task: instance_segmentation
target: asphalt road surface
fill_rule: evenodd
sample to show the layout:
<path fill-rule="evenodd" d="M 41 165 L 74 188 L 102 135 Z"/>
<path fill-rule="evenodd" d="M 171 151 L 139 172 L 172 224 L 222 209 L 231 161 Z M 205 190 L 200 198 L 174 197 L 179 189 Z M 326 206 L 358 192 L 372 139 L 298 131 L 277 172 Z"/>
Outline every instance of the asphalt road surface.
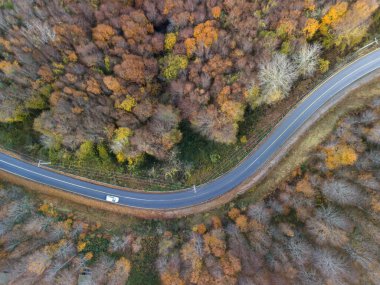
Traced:
<path fill-rule="evenodd" d="M 236 167 L 218 178 L 205 184 L 197 186 L 195 193 L 193 188 L 185 189 L 176 192 L 156 193 L 127 191 L 93 184 L 79 180 L 47 170 L 0 153 L 0 170 L 58 189 L 95 199 L 105 201 L 106 194 L 120 197 L 119 204 L 137 208 L 152 209 L 175 209 L 187 207 L 207 202 L 216 198 L 230 191 L 255 173 L 270 160 L 303 124 L 330 99 L 335 96 L 341 91 L 359 79 L 380 67 L 380 50 L 376 50 L 348 66 L 330 78 L 316 89 L 293 109 L 277 126 L 260 146 Z"/>

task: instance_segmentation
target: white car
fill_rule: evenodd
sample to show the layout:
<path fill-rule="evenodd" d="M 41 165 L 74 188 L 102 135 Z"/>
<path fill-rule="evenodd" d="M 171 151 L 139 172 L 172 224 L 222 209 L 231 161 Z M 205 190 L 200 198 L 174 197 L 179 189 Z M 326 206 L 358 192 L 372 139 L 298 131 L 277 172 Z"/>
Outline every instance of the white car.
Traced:
<path fill-rule="evenodd" d="M 114 203 L 118 203 L 119 201 L 119 197 L 108 195 L 106 195 L 106 201 Z"/>

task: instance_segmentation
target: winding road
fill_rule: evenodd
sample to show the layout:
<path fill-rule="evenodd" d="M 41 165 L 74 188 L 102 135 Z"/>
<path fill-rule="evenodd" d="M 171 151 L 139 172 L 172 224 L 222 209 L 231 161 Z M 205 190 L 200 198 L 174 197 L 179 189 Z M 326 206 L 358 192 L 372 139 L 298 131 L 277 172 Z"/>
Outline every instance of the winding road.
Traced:
<path fill-rule="evenodd" d="M 175 192 L 158 193 L 140 192 L 135 192 L 94 184 L 63 175 L 14 158 L 0 152 L 0 170 L 41 184 L 94 199 L 105 201 L 106 195 L 110 195 L 120 197 L 119 204 L 135 208 L 145 209 L 168 210 L 184 208 L 208 202 L 230 191 L 254 174 L 269 161 L 310 117 L 328 101 L 357 80 L 374 71 L 380 67 L 380 48 L 357 60 L 335 74 L 304 98 L 276 127 L 259 147 L 237 166 L 222 176 L 205 184 L 197 186 L 195 191 L 191 188 Z"/>

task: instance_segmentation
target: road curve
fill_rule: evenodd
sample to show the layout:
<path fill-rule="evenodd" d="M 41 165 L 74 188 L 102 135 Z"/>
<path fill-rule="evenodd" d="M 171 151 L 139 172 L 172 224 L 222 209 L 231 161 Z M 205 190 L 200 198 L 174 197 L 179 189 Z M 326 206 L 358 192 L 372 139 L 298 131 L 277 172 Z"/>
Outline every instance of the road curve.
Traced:
<path fill-rule="evenodd" d="M 0 170 L 45 185 L 68 192 L 103 201 L 107 194 L 120 197 L 119 204 L 135 208 L 145 209 L 166 210 L 179 209 L 201 204 L 217 198 L 233 189 L 254 174 L 269 161 L 304 123 L 330 99 L 362 77 L 380 68 L 380 48 L 354 62 L 331 77 L 300 102 L 275 128 L 261 145 L 236 167 L 217 179 L 196 187 L 196 192 L 191 188 L 176 192 L 156 193 L 128 191 L 94 184 L 56 173 L 47 169 L 40 168 L 35 165 L 24 162 L 0 152 Z"/>

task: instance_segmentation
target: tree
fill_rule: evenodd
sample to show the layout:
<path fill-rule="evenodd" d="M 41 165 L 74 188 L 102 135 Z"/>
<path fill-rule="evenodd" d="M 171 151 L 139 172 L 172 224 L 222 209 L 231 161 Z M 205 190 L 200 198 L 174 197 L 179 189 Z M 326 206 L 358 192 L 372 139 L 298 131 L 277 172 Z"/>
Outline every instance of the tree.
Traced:
<path fill-rule="evenodd" d="M 374 284 L 375 284 L 380 276 L 378 270 L 377 270 L 380 266 L 379 262 L 377 261 L 375 256 L 373 252 L 372 252 L 367 248 L 365 244 L 356 244 L 354 247 L 348 246 L 345 247 L 344 250 L 353 261 L 361 266 L 365 272 L 368 272 L 369 277 Z"/>
<path fill-rule="evenodd" d="M 203 224 L 199 224 L 197 225 L 193 228 L 197 233 L 202 235 L 206 233 L 207 229 L 205 225 L 206 224 L 201 223 Z"/>
<path fill-rule="evenodd" d="M 380 145 L 380 123 L 376 123 L 372 128 L 370 128 L 366 134 L 366 138 L 372 143 Z"/>
<path fill-rule="evenodd" d="M 174 33 L 167 33 L 165 37 L 165 41 L 164 45 L 165 49 L 169 51 L 173 49 L 173 48 L 176 43 L 177 39 L 177 35 Z"/>
<path fill-rule="evenodd" d="M 198 45 L 209 47 L 218 39 L 218 30 L 214 27 L 215 23 L 212 19 L 203 23 L 198 24 L 194 29 L 194 37 Z"/>
<path fill-rule="evenodd" d="M 99 258 L 99 259 L 94 265 L 94 266 L 91 271 L 92 271 L 91 276 L 91 284 L 106 284 L 107 278 L 107 276 L 110 271 L 114 265 L 114 261 L 110 257 L 103 255 Z"/>
<path fill-rule="evenodd" d="M 336 227 L 345 231 L 349 233 L 353 232 L 354 226 L 351 220 L 346 216 L 335 208 L 331 206 L 327 206 L 329 207 L 322 207 L 317 209 L 315 217 L 319 219 L 324 221 L 327 225 L 332 227 Z"/>
<path fill-rule="evenodd" d="M 319 59 L 319 70 L 321 73 L 325 73 L 329 70 L 330 62 L 330 61 L 323 59 Z"/>
<path fill-rule="evenodd" d="M 241 271 L 241 265 L 240 260 L 238 257 L 234 256 L 232 252 L 230 251 L 228 251 L 221 259 L 221 266 L 223 270 L 224 274 L 228 275 L 229 276 L 233 276 L 237 274 Z"/>
<path fill-rule="evenodd" d="M 183 280 L 181 278 L 178 273 L 172 274 L 168 273 L 170 272 L 166 272 L 161 275 L 161 281 L 163 285 L 183 285 L 185 284 Z"/>
<path fill-rule="evenodd" d="M 329 147 L 325 148 L 325 151 L 327 155 L 326 158 L 325 163 L 326 161 L 326 166 L 331 170 L 338 168 L 342 166 L 347 166 L 355 164 L 357 160 L 357 155 L 355 151 L 352 147 L 345 145 L 339 145 L 335 147 Z"/>
<path fill-rule="evenodd" d="M 277 53 L 273 57 L 271 61 L 268 61 L 260 65 L 259 77 L 261 90 L 262 90 L 263 101 L 268 104 L 274 103 L 286 97 L 297 77 L 296 68 L 294 65 L 285 55 Z"/>
<path fill-rule="evenodd" d="M 117 92 L 121 91 L 122 87 L 119 82 L 118 79 L 112 76 L 105 76 L 103 79 L 103 81 L 107 88 L 112 91 L 116 93 L 119 93 Z"/>
<path fill-rule="evenodd" d="M 317 249 L 313 254 L 313 258 L 314 264 L 317 269 L 321 275 L 325 278 L 325 281 L 333 282 L 333 284 L 341 284 L 346 276 L 348 276 L 347 265 L 343 257 L 333 251 L 330 251 L 326 249 Z"/>
<path fill-rule="evenodd" d="M 266 225 L 270 222 L 271 218 L 271 214 L 269 210 L 263 201 L 256 203 L 249 206 L 248 213 L 248 217 L 255 220 L 260 223 Z"/>
<path fill-rule="evenodd" d="M 320 45 L 316 44 L 308 45 L 310 44 L 306 44 L 301 47 L 302 48 L 297 49 L 297 50 L 293 58 L 293 60 L 296 66 L 298 72 L 301 76 L 305 77 L 309 77 L 313 75 L 317 68 L 319 56 L 321 49 Z"/>
<path fill-rule="evenodd" d="M 128 147 L 128 146 L 130 142 L 129 137 L 133 134 L 131 130 L 128 128 L 120 128 L 115 130 L 114 134 L 114 138 L 111 146 L 110 147 L 113 152 L 117 155 L 117 158 L 119 162 L 124 162 L 127 158 L 125 152 L 125 148 Z"/>
<path fill-rule="evenodd" d="M 77 284 L 77 277 L 75 273 L 69 269 L 63 269 L 59 274 L 56 279 L 55 281 L 57 285 L 73 285 Z"/>
<path fill-rule="evenodd" d="M 87 87 L 86 90 L 87 92 L 92 93 L 98 95 L 102 93 L 101 89 L 99 84 L 95 78 L 89 78 L 86 82 Z"/>
<path fill-rule="evenodd" d="M 348 242 L 348 238 L 345 232 L 333 226 L 327 224 L 315 218 L 311 218 L 306 221 L 306 228 L 308 233 L 312 235 L 315 241 L 319 245 L 325 245 L 329 244 L 335 247 L 342 247 Z"/>
<path fill-rule="evenodd" d="M 184 44 L 186 48 L 186 52 L 188 57 L 189 57 L 195 52 L 196 48 L 196 40 L 193 38 L 187 38 L 184 43 Z"/>
<path fill-rule="evenodd" d="M 229 210 L 228 215 L 230 219 L 235 220 L 240 216 L 240 210 L 237 208 L 233 208 Z"/>
<path fill-rule="evenodd" d="M 181 249 L 181 256 L 186 265 L 184 266 L 189 266 L 189 273 L 188 271 L 189 278 L 191 283 L 197 283 L 199 280 L 202 268 L 202 260 L 204 253 L 206 249 L 201 236 L 194 233 L 191 238 L 189 242 L 183 245 Z M 176 273 L 178 272 L 180 268 L 176 268 L 176 270 L 172 270 Z M 204 239 L 210 235 L 209 233 L 203 236 Z"/>
<path fill-rule="evenodd" d="M 76 154 L 79 160 L 83 161 L 85 160 L 92 159 L 96 158 L 95 151 L 95 147 L 94 143 L 90 141 L 87 141 L 82 144 Z"/>
<path fill-rule="evenodd" d="M 186 56 L 176 55 L 170 54 L 160 59 L 160 65 L 162 72 L 163 77 L 168 80 L 173 80 L 177 78 L 179 76 L 180 72 L 186 69 L 188 65 L 188 60 Z"/>
<path fill-rule="evenodd" d="M 157 71 L 157 64 L 156 60 L 152 59 L 144 59 L 143 57 L 131 54 L 125 54 L 123 57 L 123 61 L 121 64 L 115 65 L 113 70 L 115 74 L 124 79 L 133 83 L 142 84 L 151 79 L 156 75 Z"/>
<path fill-rule="evenodd" d="M 130 95 L 126 95 L 125 99 L 119 104 L 116 104 L 116 108 L 118 108 L 128 112 L 131 112 L 133 108 L 137 105 L 136 100 Z"/>
<path fill-rule="evenodd" d="M 344 9 L 335 9 L 337 17 L 331 24 L 333 31 L 335 39 L 335 45 L 340 46 L 343 51 L 347 47 L 351 47 L 361 42 L 367 32 L 369 26 L 371 22 L 370 18 L 372 14 L 379 6 L 378 1 L 374 0 L 358 0 L 346 11 L 348 12 L 343 13 Z M 334 6 L 342 7 L 343 5 L 338 4 Z M 331 8 L 328 14 L 324 18 L 329 15 L 331 15 Z"/>
<path fill-rule="evenodd" d="M 221 108 L 222 112 L 224 112 L 232 121 L 233 122 L 239 122 L 244 120 L 245 105 L 243 103 L 235 101 L 230 100 L 226 100 L 222 105 Z"/>
<path fill-rule="evenodd" d="M 5 60 L 1 60 L 3 61 L 0 61 L 0 72 L 1 70 L 4 74 L 9 75 L 13 73 L 18 67 L 19 69 L 19 63 L 16 61 L 12 62 L 14 63 Z"/>
<path fill-rule="evenodd" d="M 307 39 L 309 39 L 313 38 L 313 37 L 319 29 L 320 28 L 320 24 L 318 20 L 312 18 L 308 18 L 310 19 L 307 19 L 305 26 L 303 30 L 304 34 L 305 34 Z"/>
<path fill-rule="evenodd" d="M 28 269 L 28 271 L 37 275 L 41 275 L 48 267 L 51 263 L 51 258 L 46 252 L 42 251 L 36 251 L 36 252 L 32 254 L 29 258 Z"/>
<path fill-rule="evenodd" d="M 26 197 L 23 197 L 21 200 L 15 201 L 11 203 L 7 211 L 7 214 L 5 219 L 3 219 L 3 223 L 11 227 L 15 224 L 20 223 L 26 219 L 29 215 L 30 214 L 32 205 L 30 200 Z"/>
<path fill-rule="evenodd" d="M 93 28 L 92 31 L 92 35 L 93 39 L 97 42 L 104 43 L 108 42 L 116 33 L 116 32 L 111 26 L 104 24 L 100 24 Z"/>
<path fill-rule="evenodd" d="M 150 37 L 154 32 L 154 28 L 152 24 L 146 17 L 142 10 L 131 9 L 128 13 L 121 15 L 119 19 L 119 23 L 123 32 L 125 38 L 129 46 L 129 49 L 136 54 L 144 55 L 145 54 L 149 54 L 152 50 L 153 47 L 149 46 L 150 42 Z"/>
<path fill-rule="evenodd" d="M 133 237 L 130 235 L 124 235 L 122 236 L 112 236 L 111 240 L 110 238 L 109 251 L 112 252 L 126 252 L 130 247 L 133 240 Z"/>
<path fill-rule="evenodd" d="M 236 225 L 242 233 L 243 232 L 247 232 L 249 229 L 248 219 L 247 216 L 243 215 L 239 215 L 235 220 Z"/>
<path fill-rule="evenodd" d="M 310 183 L 308 179 L 308 177 L 304 177 L 302 180 L 297 183 L 296 188 L 296 192 L 298 192 L 303 193 L 306 197 L 310 198 L 315 196 L 315 191 Z"/>
<path fill-rule="evenodd" d="M 346 12 L 348 8 L 348 3 L 344 1 L 340 2 L 339 2 L 331 7 L 328 11 L 323 17 L 322 20 L 322 24 L 327 25 L 334 25 Z"/>
<path fill-rule="evenodd" d="M 192 114 L 190 120 L 193 128 L 202 135 L 210 139 L 218 142 L 227 144 L 231 144 L 236 142 L 236 135 L 238 130 L 238 126 L 236 122 L 234 122 L 223 113 L 219 113 L 215 105 L 209 105 L 209 107 L 202 109 L 198 112 Z"/>
<path fill-rule="evenodd" d="M 342 180 L 328 180 L 323 184 L 322 188 L 322 192 L 325 197 L 332 201 L 344 206 L 349 205 L 360 206 L 366 203 L 366 198 L 362 192 L 354 185 L 346 181 Z"/>
<path fill-rule="evenodd" d="M 212 222 L 213 228 L 216 229 L 220 228 L 222 227 L 222 223 L 221 219 L 217 216 L 212 216 L 211 220 Z"/>
<path fill-rule="evenodd" d="M 26 23 L 26 29 L 23 30 L 23 34 L 25 38 L 30 39 L 33 44 L 34 45 L 38 48 L 45 44 L 55 41 L 56 37 L 56 33 L 55 32 L 50 26 L 47 22 L 43 22 L 37 19 L 35 19 L 30 22 Z"/>
<path fill-rule="evenodd" d="M 303 236 L 297 236 L 293 238 L 289 240 L 289 241 L 286 245 L 286 247 L 289 252 L 290 256 L 295 264 L 297 264 L 299 268 L 300 267 L 306 266 L 308 264 L 312 261 L 312 255 L 313 249 L 311 245 L 307 242 Z"/>
<path fill-rule="evenodd" d="M 204 249 L 206 253 L 211 254 L 212 254 L 217 257 L 220 257 L 224 255 L 226 250 L 226 244 L 224 240 L 224 234 L 222 229 L 216 229 L 218 230 L 213 230 L 209 233 L 205 234 L 203 238 L 204 240 Z"/>
<path fill-rule="evenodd" d="M 109 272 L 108 276 L 108 280 L 107 284 L 114 285 L 125 285 L 129 277 L 129 273 L 131 268 L 131 264 L 129 260 L 124 257 L 120 257 L 116 262 L 114 266 L 112 271 Z"/>
<path fill-rule="evenodd" d="M 260 94 L 260 87 L 255 83 L 257 82 L 253 81 L 252 82 L 248 89 L 244 92 L 244 96 L 251 109 L 254 109 L 259 106 L 263 103 Z"/>

